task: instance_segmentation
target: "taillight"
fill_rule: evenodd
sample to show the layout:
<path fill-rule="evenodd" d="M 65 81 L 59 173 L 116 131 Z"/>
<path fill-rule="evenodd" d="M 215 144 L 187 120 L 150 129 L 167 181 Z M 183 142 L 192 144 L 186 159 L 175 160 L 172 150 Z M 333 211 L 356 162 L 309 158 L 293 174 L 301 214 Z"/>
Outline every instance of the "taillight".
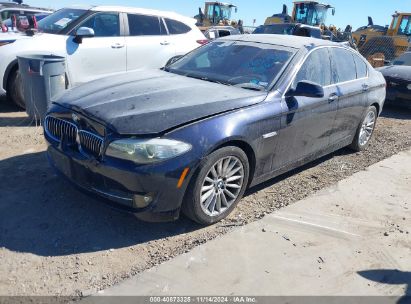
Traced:
<path fill-rule="evenodd" d="M 210 41 L 207 39 L 203 39 L 201 40 L 197 40 L 196 42 L 201 45 L 204 45 L 209 43 Z"/>
<path fill-rule="evenodd" d="M 29 18 L 29 24 L 30 28 L 35 29 L 39 28 L 38 27 L 36 16 L 33 15 L 31 18 L 30 20 Z"/>

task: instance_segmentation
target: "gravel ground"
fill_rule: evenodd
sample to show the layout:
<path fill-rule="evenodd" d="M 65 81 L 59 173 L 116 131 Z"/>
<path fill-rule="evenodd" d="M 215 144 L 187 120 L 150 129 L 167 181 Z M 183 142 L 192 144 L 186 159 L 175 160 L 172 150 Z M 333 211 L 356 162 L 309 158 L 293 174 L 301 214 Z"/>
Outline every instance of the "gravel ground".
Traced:
<path fill-rule="evenodd" d="M 261 218 L 266 214 L 295 202 L 318 190 L 331 185 L 385 158 L 411 147 L 411 111 L 387 109 L 379 120 L 375 135 L 367 151 L 357 154 L 344 149 L 306 166 L 250 190 L 229 218 L 215 226 L 203 228 L 183 218 L 173 223 L 152 224 L 139 221 L 131 215 L 120 213 L 75 190 L 66 182 L 56 176 L 48 166 L 45 155 L 45 146 L 41 128 L 31 124 L 24 112 L 19 112 L 7 102 L 0 99 L 0 201 L 0 295 L 62 295 L 69 296 L 88 295 L 172 258 L 233 229 Z"/>

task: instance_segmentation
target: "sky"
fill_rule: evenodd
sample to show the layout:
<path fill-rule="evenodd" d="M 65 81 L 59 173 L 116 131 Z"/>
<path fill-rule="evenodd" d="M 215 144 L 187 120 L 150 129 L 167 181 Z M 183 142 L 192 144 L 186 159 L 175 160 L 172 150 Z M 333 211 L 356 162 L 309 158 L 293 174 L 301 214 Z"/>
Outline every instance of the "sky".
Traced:
<path fill-rule="evenodd" d="M 363 25 L 368 25 L 367 17 L 372 16 L 375 24 L 384 26 L 391 23 L 392 15 L 395 11 L 407 12 L 411 13 L 411 0 L 329 0 L 324 2 L 336 7 L 336 13 L 333 17 L 330 13 L 326 23 L 335 25 L 343 29 L 348 24 L 352 25 L 354 30 Z M 43 0 L 24 0 L 24 2 L 31 5 L 51 8 L 56 9 L 75 4 L 100 5 L 114 5 L 129 6 L 162 10 L 170 10 L 188 16 L 193 16 L 198 14 L 198 7 L 204 7 L 204 1 L 194 0 L 73 0 L 61 0 L 57 1 Z M 236 20 L 240 19 L 244 20 L 244 25 L 253 25 L 253 20 L 256 19 L 256 25 L 263 24 L 266 17 L 273 15 L 275 13 L 281 13 L 283 4 L 287 4 L 289 9 L 289 13 L 292 14 L 292 1 L 272 0 L 232 0 L 232 3 L 238 6 L 238 12 L 234 16 Z M 223 0 L 223 2 L 229 2 L 229 0 Z"/>

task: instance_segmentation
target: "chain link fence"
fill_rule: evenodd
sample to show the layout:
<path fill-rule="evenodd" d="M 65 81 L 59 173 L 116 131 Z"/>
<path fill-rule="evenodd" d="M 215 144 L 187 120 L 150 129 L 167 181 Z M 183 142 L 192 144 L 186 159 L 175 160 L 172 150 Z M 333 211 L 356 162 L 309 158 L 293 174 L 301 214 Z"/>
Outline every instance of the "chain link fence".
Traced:
<path fill-rule="evenodd" d="M 409 41 L 406 37 L 400 36 L 378 36 L 367 39 L 361 36 L 360 40 L 357 45 L 358 51 L 375 67 L 379 67 L 384 65 L 385 63 L 390 62 L 407 51 L 410 47 Z"/>

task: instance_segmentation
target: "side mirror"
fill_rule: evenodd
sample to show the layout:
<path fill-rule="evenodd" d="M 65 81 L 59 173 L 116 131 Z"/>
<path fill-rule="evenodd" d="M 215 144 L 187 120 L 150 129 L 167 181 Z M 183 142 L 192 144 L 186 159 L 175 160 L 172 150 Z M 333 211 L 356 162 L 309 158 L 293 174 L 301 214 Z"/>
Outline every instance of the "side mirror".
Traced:
<path fill-rule="evenodd" d="M 324 97 L 324 91 L 323 87 L 313 82 L 307 81 L 299 81 L 297 85 L 296 89 L 291 89 L 287 92 L 286 97 L 299 96 L 309 97 L 314 98 L 320 98 Z"/>
<path fill-rule="evenodd" d="M 90 38 L 95 36 L 95 33 L 93 29 L 86 27 L 80 27 L 76 32 L 76 34 L 74 40 L 76 43 L 81 44 L 84 37 L 85 38 Z"/>

